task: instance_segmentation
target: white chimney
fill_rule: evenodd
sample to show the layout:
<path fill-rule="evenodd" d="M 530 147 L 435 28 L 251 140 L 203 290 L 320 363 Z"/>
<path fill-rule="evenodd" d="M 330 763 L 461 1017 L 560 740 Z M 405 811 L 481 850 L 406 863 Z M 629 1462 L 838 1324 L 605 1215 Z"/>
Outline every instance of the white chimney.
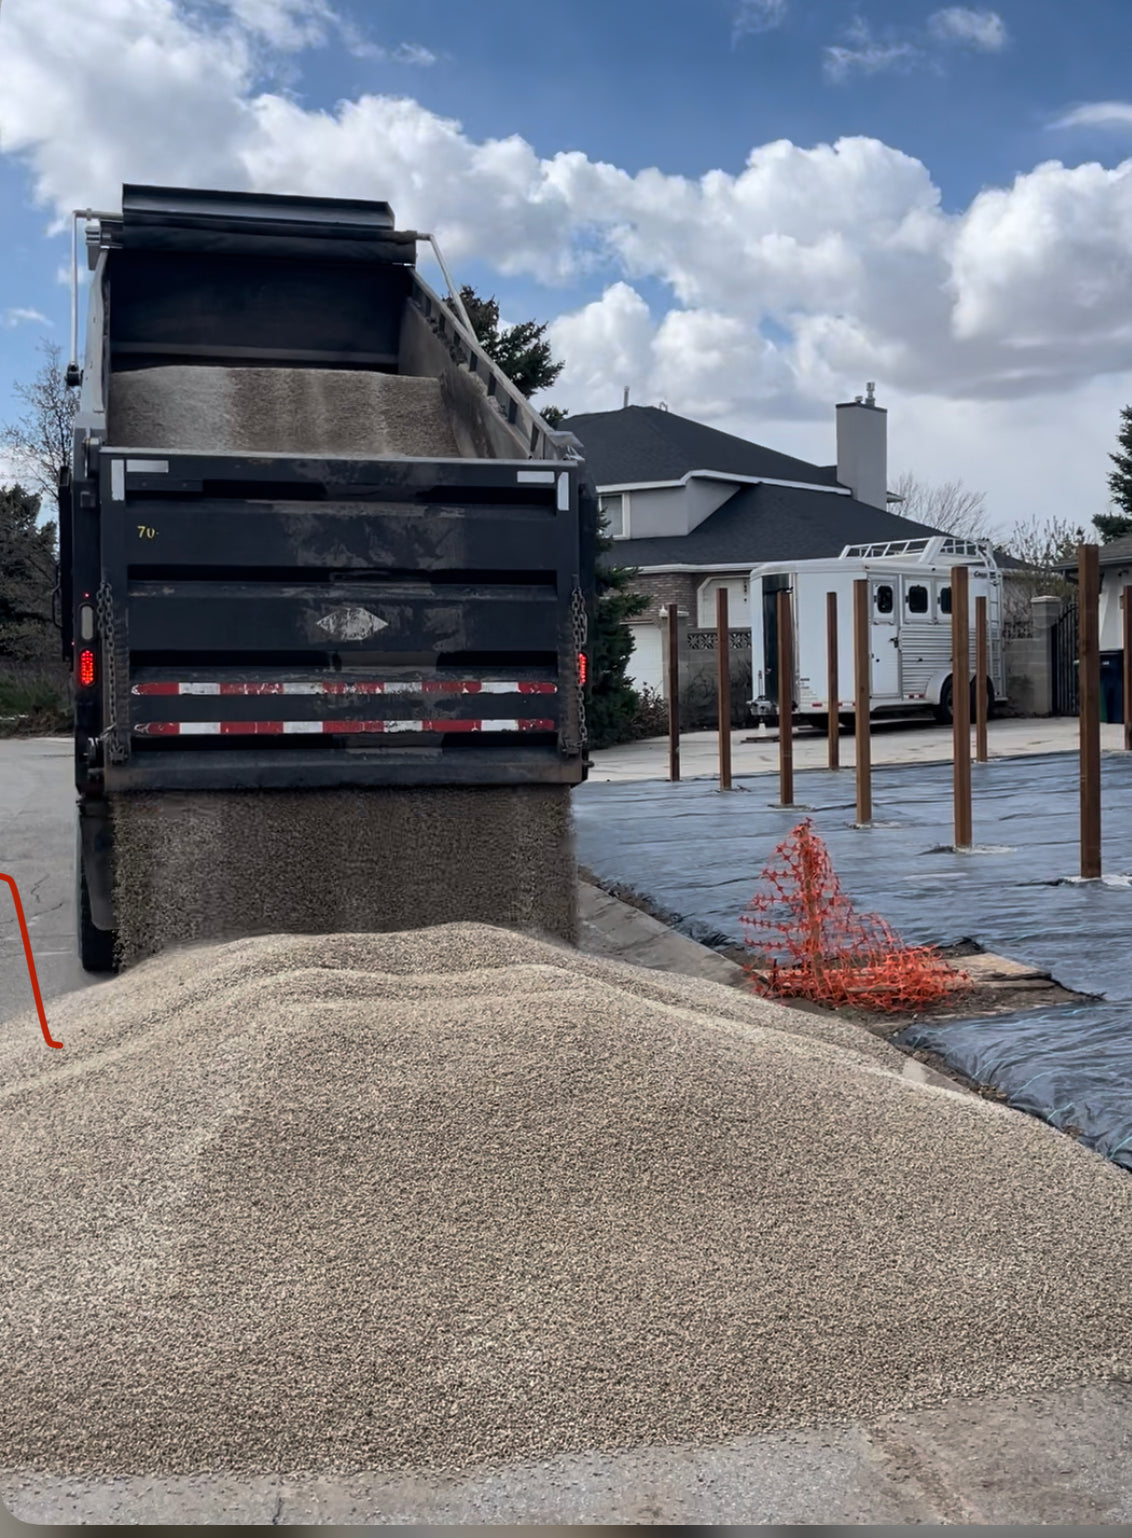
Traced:
<path fill-rule="evenodd" d="M 869 382 L 865 399 L 858 395 L 852 403 L 838 404 L 836 408 L 837 438 L 837 480 L 850 488 L 857 499 L 882 509 L 887 508 L 887 411 L 875 404 L 875 384 Z"/>

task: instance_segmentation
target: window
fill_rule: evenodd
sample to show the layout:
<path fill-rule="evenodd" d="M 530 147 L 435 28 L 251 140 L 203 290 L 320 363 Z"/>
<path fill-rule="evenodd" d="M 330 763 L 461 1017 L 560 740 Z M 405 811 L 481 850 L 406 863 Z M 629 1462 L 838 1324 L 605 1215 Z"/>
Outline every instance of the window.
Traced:
<path fill-rule="evenodd" d="M 929 610 L 929 597 L 928 588 L 921 584 L 910 584 L 906 590 L 906 606 L 909 614 L 927 614 Z"/>
<path fill-rule="evenodd" d="M 950 615 L 952 611 L 951 596 L 951 589 L 949 585 L 945 585 L 940 588 L 939 593 L 939 604 L 940 612 L 945 615 Z"/>
<path fill-rule="evenodd" d="M 887 584 L 878 584 L 874 590 L 874 603 L 877 614 L 888 615 L 892 614 L 894 607 L 894 594 L 892 586 Z"/>
<path fill-rule="evenodd" d="M 621 494 L 612 494 L 600 497 L 600 506 L 601 512 L 608 525 L 605 531 L 610 537 L 616 538 L 625 537 L 625 500 Z"/>

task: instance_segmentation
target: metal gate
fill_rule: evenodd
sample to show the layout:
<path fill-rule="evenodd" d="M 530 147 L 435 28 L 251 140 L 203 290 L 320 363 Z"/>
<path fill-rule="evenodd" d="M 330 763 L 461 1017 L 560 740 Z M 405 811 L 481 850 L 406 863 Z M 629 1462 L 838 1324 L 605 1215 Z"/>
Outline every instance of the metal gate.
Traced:
<path fill-rule="evenodd" d="M 1052 708 L 1055 715 L 1076 716 L 1079 712 L 1078 673 L 1078 601 L 1074 598 L 1066 601 L 1062 613 L 1050 630 L 1052 687 Z"/>

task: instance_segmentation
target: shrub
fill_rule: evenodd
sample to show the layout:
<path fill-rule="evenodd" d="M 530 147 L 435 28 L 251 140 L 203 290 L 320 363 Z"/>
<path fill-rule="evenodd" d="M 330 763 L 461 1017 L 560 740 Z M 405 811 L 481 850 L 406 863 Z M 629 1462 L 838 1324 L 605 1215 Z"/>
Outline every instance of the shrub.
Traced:
<path fill-rule="evenodd" d="M 0 659 L 0 736 L 24 735 L 31 736 L 71 732 L 73 719 L 69 674 L 63 664 L 40 663 Z"/>

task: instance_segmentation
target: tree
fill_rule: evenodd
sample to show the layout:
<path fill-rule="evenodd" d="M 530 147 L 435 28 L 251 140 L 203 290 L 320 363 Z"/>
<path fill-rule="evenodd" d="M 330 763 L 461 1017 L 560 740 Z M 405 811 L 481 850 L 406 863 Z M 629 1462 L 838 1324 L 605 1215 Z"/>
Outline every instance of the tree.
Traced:
<path fill-rule="evenodd" d="M 605 520 L 599 520 L 598 542 L 597 600 L 589 647 L 590 675 L 587 686 L 587 722 L 590 745 L 597 749 L 633 739 L 640 698 L 625 675 L 634 645 L 627 622 L 647 610 L 649 599 L 630 590 L 636 571 L 603 561 L 615 547 L 615 541 L 604 533 Z M 559 377 L 565 362 L 553 360 L 550 344 L 544 340 L 547 326 L 528 321 L 499 332 L 499 308 L 496 299 L 482 300 L 469 286 L 463 286 L 459 294 L 482 347 L 526 397 L 551 384 Z M 557 426 L 567 414 L 552 407 L 541 412 L 548 425 Z M 451 297 L 446 301 L 455 313 Z"/>
<path fill-rule="evenodd" d="M 73 423 L 78 407 L 78 393 L 66 386 L 58 344 L 44 341 L 41 345 L 44 361 L 31 385 L 17 384 L 14 391 L 28 409 L 22 417 L 0 429 L 0 443 L 11 455 L 19 469 L 49 506 L 55 504 L 60 470 L 71 460 Z"/>
<path fill-rule="evenodd" d="M 894 490 L 902 499 L 898 507 L 899 515 L 944 533 L 967 539 L 983 539 L 991 536 L 985 493 L 968 490 L 961 481 L 951 481 L 933 486 L 921 481 L 912 472 L 905 472 L 895 481 Z"/>
<path fill-rule="evenodd" d="M 628 622 L 642 614 L 649 607 L 649 597 L 631 590 L 637 570 L 606 563 L 603 559 L 615 548 L 615 541 L 604 532 L 609 523 L 602 518 L 598 538 L 597 605 L 590 647 L 592 675 L 587 704 L 587 721 L 590 746 L 598 749 L 631 740 L 634 735 L 633 725 L 641 700 L 625 674 L 633 650 L 633 639 Z"/>
<path fill-rule="evenodd" d="M 553 359 L 550 343 L 545 338 L 548 324 L 526 321 L 500 330 L 499 304 L 495 298 L 483 299 L 468 285 L 460 289 L 460 297 L 481 346 L 527 399 L 551 385 L 559 378 L 565 363 Z M 540 412 L 551 427 L 557 426 L 565 414 L 559 408 L 547 407 Z M 458 313 L 454 301 L 450 297 L 446 301 L 454 313 Z"/>
<path fill-rule="evenodd" d="M 54 573 L 56 524 L 52 520 L 39 527 L 40 498 L 20 485 L 0 489 L 0 659 L 21 662 L 40 661 L 57 656 L 59 644 L 51 613 Z"/>
<path fill-rule="evenodd" d="M 1054 516 L 1043 520 L 1035 515 L 1011 529 L 1002 537 L 1003 548 L 1023 564 L 1028 570 L 1040 573 L 1055 571 L 1061 563 L 1074 559 L 1078 545 L 1088 540 L 1084 527 L 1069 520 Z"/>
<path fill-rule="evenodd" d="M 1132 407 L 1125 406 L 1121 412 L 1121 423 L 1118 439 L 1120 452 L 1108 455 L 1116 468 L 1109 474 L 1108 481 L 1112 503 L 1121 511 L 1094 516 L 1093 523 L 1104 544 L 1132 532 Z"/>
<path fill-rule="evenodd" d="M 1070 520 L 1054 516 L 1043 520 L 1035 515 L 1000 536 L 1002 550 L 1022 563 L 1022 570 L 1012 569 L 1004 586 L 1005 618 L 1009 621 L 1030 622 L 1032 599 L 1041 596 L 1052 596 L 1067 600 L 1075 590 L 1061 564 L 1075 559 L 1077 546 L 1087 540 L 1086 529 Z"/>

